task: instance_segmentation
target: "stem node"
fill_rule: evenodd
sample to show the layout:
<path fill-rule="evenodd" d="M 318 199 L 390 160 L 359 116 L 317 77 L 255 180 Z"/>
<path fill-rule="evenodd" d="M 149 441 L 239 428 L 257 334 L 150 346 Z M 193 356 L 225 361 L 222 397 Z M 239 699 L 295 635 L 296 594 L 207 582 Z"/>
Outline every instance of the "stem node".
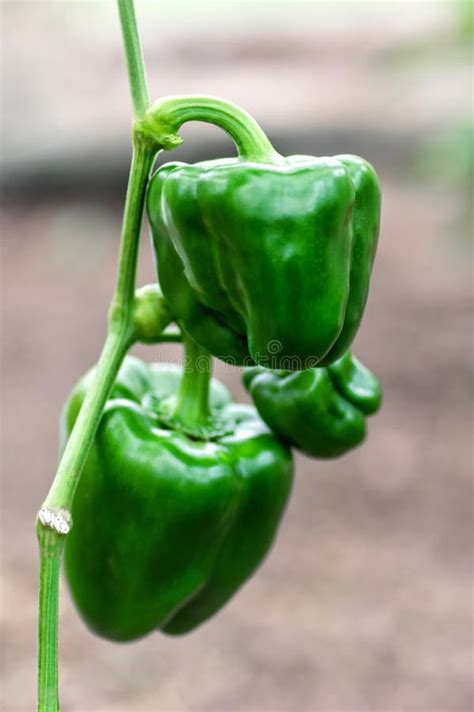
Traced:
<path fill-rule="evenodd" d="M 64 535 L 68 534 L 72 527 L 72 517 L 70 511 L 65 508 L 58 508 L 42 507 L 38 514 L 38 522 L 45 527 L 52 529 L 59 534 Z"/>

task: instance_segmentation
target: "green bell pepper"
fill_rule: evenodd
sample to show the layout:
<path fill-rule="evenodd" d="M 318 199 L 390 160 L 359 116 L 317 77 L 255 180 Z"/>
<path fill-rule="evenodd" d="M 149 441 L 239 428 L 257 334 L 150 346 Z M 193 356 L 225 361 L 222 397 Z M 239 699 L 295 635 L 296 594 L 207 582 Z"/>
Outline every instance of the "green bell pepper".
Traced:
<path fill-rule="evenodd" d="M 181 368 L 165 365 L 148 367 L 137 358 L 126 357 L 104 411 L 96 437 L 79 482 L 72 511 L 73 527 L 65 543 L 65 571 L 74 601 L 87 624 L 100 635 L 117 640 L 132 640 L 157 629 L 170 634 L 186 633 L 220 609 L 262 561 L 271 546 L 289 495 L 292 481 L 292 460 L 290 450 L 276 439 L 251 406 L 233 404 L 228 390 L 213 378 L 211 385 L 210 405 L 217 433 L 191 434 L 170 424 L 163 406 L 173 402 L 182 376 Z M 67 402 L 62 416 L 62 444 L 68 439 L 93 376 L 92 371 L 78 383 Z"/>
<path fill-rule="evenodd" d="M 256 162 L 245 157 L 208 161 L 191 165 L 180 163 L 166 163 L 153 176 L 148 190 L 147 207 L 161 288 L 177 321 L 186 333 L 220 359 L 239 365 L 258 364 L 267 367 L 295 370 L 330 364 L 349 348 L 359 327 L 366 301 L 379 230 L 380 194 L 378 179 L 372 167 L 363 159 L 348 155 L 325 158 L 294 156 L 286 158 L 274 154 L 265 162 Z"/>
<path fill-rule="evenodd" d="M 317 458 L 330 458 L 340 456 L 363 441 L 366 434 L 365 416 L 375 413 L 380 407 L 382 396 L 381 388 L 377 378 L 348 352 L 342 358 L 326 368 L 314 368 L 297 372 L 287 371 L 272 371 L 257 367 L 244 369 L 243 381 L 261 417 L 267 424 L 284 442 L 310 456 Z"/>

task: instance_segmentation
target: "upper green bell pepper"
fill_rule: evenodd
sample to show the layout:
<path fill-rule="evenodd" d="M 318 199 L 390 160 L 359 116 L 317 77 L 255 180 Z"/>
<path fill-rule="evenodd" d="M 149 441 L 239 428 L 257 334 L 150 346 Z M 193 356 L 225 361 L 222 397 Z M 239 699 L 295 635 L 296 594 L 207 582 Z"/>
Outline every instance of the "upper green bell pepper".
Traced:
<path fill-rule="evenodd" d="M 372 167 L 362 158 L 346 155 L 333 158 L 316 158 L 308 156 L 277 157 L 261 163 L 243 158 L 217 160 L 188 165 L 181 163 L 166 163 L 153 176 L 148 191 L 147 206 L 161 287 L 174 316 L 184 331 L 218 358 L 240 365 L 256 363 L 266 367 L 296 370 L 329 364 L 347 351 L 358 329 L 366 302 L 379 229 L 380 191 L 377 177 Z"/>
<path fill-rule="evenodd" d="M 222 434 L 211 439 L 190 435 L 162 423 L 160 406 L 174 398 L 181 378 L 181 368 L 166 365 L 149 367 L 134 357 L 127 357 L 114 385 L 89 456 L 79 482 L 72 511 L 73 527 L 65 542 L 65 565 L 67 578 L 76 605 L 91 628 L 103 636 L 118 640 L 131 640 L 157 629 L 173 634 L 188 632 L 218 610 L 259 565 L 272 543 L 290 491 L 292 479 L 292 460 L 290 451 L 274 437 L 252 407 L 233 404 L 226 388 L 212 379 L 210 403 Z M 77 384 L 65 406 L 62 421 L 62 446 L 71 432 L 92 378 L 92 371 Z"/>
<path fill-rule="evenodd" d="M 382 397 L 381 387 L 376 377 L 348 352 L 329 367 L 309 369 L 300 372 L 282 371 L 272 371 L 257 367 L 245 369 L 243 376 L 244 384 L 250 394 L 261 417 L 274 432 L 284 441 L 308 455 L 319 458 L 330 458 L 340 456 L 363 441 L 366 434 L 365 416 L 375 413 L 380 406 Z"/>

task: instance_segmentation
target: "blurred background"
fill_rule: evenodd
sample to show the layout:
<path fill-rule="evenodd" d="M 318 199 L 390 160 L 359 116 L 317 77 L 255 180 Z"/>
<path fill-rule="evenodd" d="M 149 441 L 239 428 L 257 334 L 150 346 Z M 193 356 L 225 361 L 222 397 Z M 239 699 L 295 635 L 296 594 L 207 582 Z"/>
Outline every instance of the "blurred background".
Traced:
<path fill-rule="evenodd" d="M 190 635 L 176 640 L 157 634 L 133 644 L 115 645 L 92 636 L 78 617 L 63 586 L 60 619 L 61 691 L 64 712 L 424 712 L 467 712 L 472 709 L 472 488 L 470 335 L 472 196 L 472 7 L 459 2 L 190 2 L 162 0 L 137 4 L 152 96 L 185 93 L 210 93 L 230 99 L 253 113 L 281 153 L 359 153 L 377 166 L 384 192 L 381 238 L 366 315 L 353 350 L 381 379 L 386 397 L 382 412 L 370 421 L 368 442 L 337 462 L 320 462 L 298 457 L 295 489 L 274 550 L 260 571 L 218 616 Z M 130 149 L 130 104 L 116 8 L 114 2 L 20 2 L 1 3 L 2 92 L 2 536 L 1 611 L 2 621 L 3 709 L 16 712 L 33 710 L 35 691 L 37 552 L 33 521 L 56 470 L 58 414 L 72 383 L 96 360 L 105 336 L 107 309 L 113 286 Z M 186 142 L 171 158 L 191 161 L 233 153 L 230 141 L 214 127 L 187 125 L 182 132 Z M 147 233 L 144 229 L 139 282 L 155 280 Z M 147 360 L 179 360 L 177 346 L 135 349 Z M 238 370 L 216 365 L 216 373 L 244 400 Z"/>

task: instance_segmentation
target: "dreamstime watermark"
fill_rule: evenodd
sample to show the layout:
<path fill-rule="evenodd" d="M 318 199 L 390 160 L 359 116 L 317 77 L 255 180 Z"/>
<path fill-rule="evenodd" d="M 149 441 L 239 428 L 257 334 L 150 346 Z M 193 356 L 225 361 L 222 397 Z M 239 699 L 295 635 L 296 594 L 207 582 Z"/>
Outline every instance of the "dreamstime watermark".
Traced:
<path fill-rule="evenodd" d="M 259 366 L 273 370 L 282 370 L 295 371 L 304 370 L 317 367 L 320 359 L 313 356 L 302 358 L 300 356 L 282 355 L 283 349 L 282 343 L 275 339 L 268 342 L 266 351 L 263 353 L 256 352 L 254 359 L 249 355 L 241 361 L 232 356 L 227 357 L 223 356 L 216 360 L 215 371 L 222 373 L 228 369 Z M 209 371 L 209 359 L 204 355 L 194 358 L 184 355 L 183 359 L 174 359 L 174 353 L 172 358 L 167 360 L 168 362 L 177 363 L 181 366 L 185 372 L 190 372 L 205 373 Z"/>

